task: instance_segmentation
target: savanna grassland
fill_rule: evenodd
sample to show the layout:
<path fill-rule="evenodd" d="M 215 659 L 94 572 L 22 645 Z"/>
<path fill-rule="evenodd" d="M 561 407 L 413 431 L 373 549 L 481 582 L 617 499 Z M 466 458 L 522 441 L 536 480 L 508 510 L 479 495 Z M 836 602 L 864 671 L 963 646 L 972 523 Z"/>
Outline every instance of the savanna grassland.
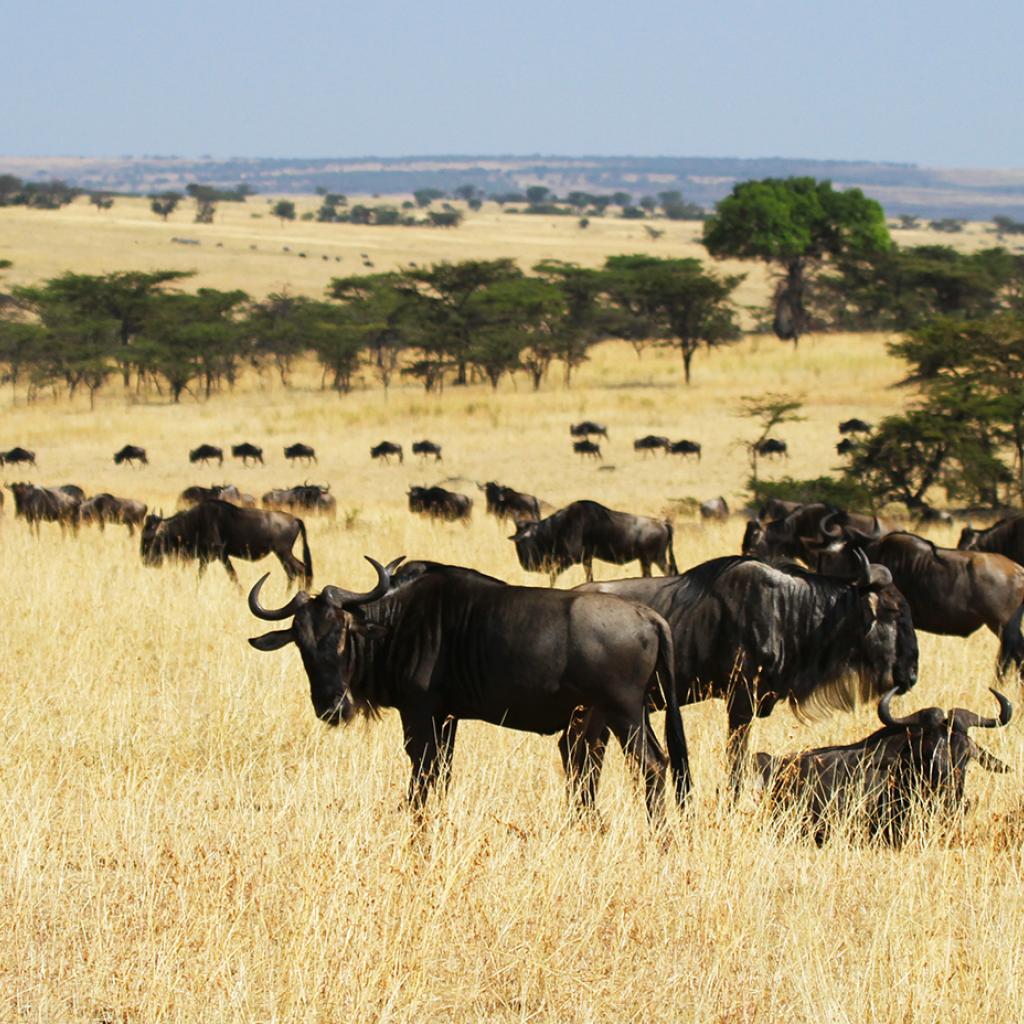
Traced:
<path fill-rule="evenodd" d="M 9 494 L 0 522 L 2 714 L 0 781 L 0 1020 L 40 1022 L 633 1021 L 1017 1021 L 1024 1015 L 1021 781 L 1024 745 L 1020 722 L 976 738 L 1018 773 L 969 776 L 972 813 L 954 834 L 921 834 L 898 853 L 837 838 L 819 850 L 764 815 L 751 790 L 734 809 L 723 796 L 725 720 L 718 701 L 683 711 L 696 782 L 688 812 L 670 811 L 670 841 L 652 838 L 637 790 L 616 751 L 601 782 L 601 826 L 576 823 L 566 812 L 555 741 L 468 722 L 460 730 L 452 788 L 418 828 L 402 804 L 408 768 L 395 715 L 333 731 L 315 721 L 298 653 L 258 654 L 244 640 L 263 630 L 218 565 L 198 580 L 193 566 L 146 569 L 123 529 L 83 530 L 76 540 L 45 524 L 38 539 L 12 517 Z M 184 485 L 229 480 L 256 494 L 306 478 L 331 484 L 340 506 L 336 520 L 308 519 L 317 582 L 360 588 L 372 581 L 363 553 L 385 561 L 400 554 L 467 564 L 515 582 L 545 583 L 520 571 L 506 527 L 485 516 L 473 482 L 496 478 L 558 505 L 582 496 L 645 514 L 674 512 L 680 567 L 738 550 L 743 519 L 703 526 L 680 500 L 724 495 L 739 507 L 747 468 L 738 445 L 754 428 L 733 414 L 740 396 L 775 391 L 805 396 L 805 421 L 783 428 L 793 459 L 766 472 L 814 476 L 834 466 L 835 421 L 854 414 L 872 420 L 902 406 L 901 373 L 880 336 L 826 336 L 789 346 L 761 337 L 697 360 L 689 390 L 671 351 L 602 343 L 568 390 L 556 376 L 537 394 L 522 381 L 427 394 L 404 384 L 385 395 L 368 383 L 345 398 L 320 390 L 316 367 L 303 365 L 286 391 L 272 375 L 248 374 L 234 391 L 207 402 L 126 399 L 113 384 L 91 414 L 85 402 L 4 402 L 1 444 L 35 448 L 39 470 L 6 476 L 139 497 L 169 512 Z M 0 210 L 0 254 L 15 260 L 6 282 L 34 280 L 64 271 L 198 267 L 197 285 L 319 293 L 331 275 L 350 272 L 377 241 L 376 268 L 474 256 L 560 257 L 593 263 L 624 249 L 699 255 L 690 224 L 652 243 L 627 222 L 603 222 L 582 233 L 565 221 L 484 214 L 453 232 L 302 224 L 284 226 L 243 206 L 209 228 L 160 220 L 119 200 L 107 214 L 79 204 L 57 214 Z M 959 704 L 989 714 L 996 638 L 980 634 L 966 640 L 921 635 L 921 681 L 896 709 Z M 849 715 L 802 723 L 784 708 L 754 727 L 753 748 L 778 752 L 858 738 L 875 727 L 871 707 Z M 478 498 L 471 526 L 435 525 L 406 513 L 405 488 L 444 479 Z M 266 467 L 193 470 L 187 448 L 244 440 L 265 446 Z M 384 437 L 408 445 L 421 436 L 444 444 L 444 464 L 374 465 L 367 448 Z M 604 471 L 572 456 L 567 425 L 584 415 L 609 423 Z M 647 431 L 702 441 L 702 463 L 634 456 L 630 441 Z M 245 588 L 269 568 L 268 604 L 285 598 L 284 574 L 273 563 L 236 563 Z M 299 439 L 318 448 L 319 467 L 290 470 L 280 448 Z M 110 455 L 126 441 L 147 447 L 149 468 L 115 468 Z M 204 231 L 202 247 L 186 250 L 168 239 Z M 307 259 L 269 249 L 308 241 Z M 321 261 L 331 238 L 344 262 Z M 578 568 L 560 578 L 561 587 L 582 581 Z M 930 535 L 954 544 L 950 528 Z"/>

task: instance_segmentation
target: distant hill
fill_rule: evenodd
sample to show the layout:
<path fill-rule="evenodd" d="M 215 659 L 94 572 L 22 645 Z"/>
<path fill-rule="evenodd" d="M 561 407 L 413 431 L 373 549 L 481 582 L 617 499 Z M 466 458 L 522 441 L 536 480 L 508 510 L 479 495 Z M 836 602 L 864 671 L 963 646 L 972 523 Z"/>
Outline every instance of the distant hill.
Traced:
<path fill-rule="evenodd" d="M 349 195 L 395 194 L 430 187 L 449 191 L 463 184 L 474 184 L 489 194 L 520 190 L 531 184 L 546 185 L 559 195 L 573 189 L 596 192 L 626 191 L 637 197 L 678 188 L 687 200 L 709 207 L 730 191 L 735 182 L 753 178 L 805 175 L 830 179 L 839 187 L 858 187 L 881 202 L 889 214 L 913 213 L 921 216 L 988 219 L 997 214 L 1024 214 L 1024 170 L 961 170 L 923 167 L 912 164 L 803 160 L 780 158 L 749 159 L 705 157 L 567 157 L 534 155 L 488 157 L 466 156 L 337 159 L 185 158 L 170 156 L 128 156 L 112 158 L 45 158 L 0 156 L 0 171 L 31 180 L 59 178 L 88 189 L 141 193 L 182 188 L 194 181 L 220 186 L 246 184 L 261 193 L 309 194 L 320 188 Z"/>

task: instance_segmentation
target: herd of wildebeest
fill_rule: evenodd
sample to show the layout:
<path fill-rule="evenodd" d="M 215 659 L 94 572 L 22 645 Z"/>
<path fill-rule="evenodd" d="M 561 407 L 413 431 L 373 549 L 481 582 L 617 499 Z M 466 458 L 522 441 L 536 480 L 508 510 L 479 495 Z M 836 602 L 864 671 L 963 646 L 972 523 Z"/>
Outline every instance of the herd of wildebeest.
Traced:
<path fill-rule="evenodd" d="M 903 843 L 917 808 L 947 818 L 965 809 L 965 775 L 972 760 L 991 772 L 1010 769 L 970 737 L 970 730 L 1003 727 L 1011 720 L 1012 704 L 995 688 L 996 715 L 928 707 L 897 717 L 891 701 L 914 688 L 918 674 L 917 631 L 966 637 L 985 625 L 998 639 L 995 674 L 1024 680 L 1024 512 L 982 531 L 964 527 L 957 549 L 944 548 L 873 515 L 824 505 L 770 501 L 747 519 L 738 555 L 716 558 L 679 573 L 671 521 L 612 510 L 592 500 L 575 501 L 546 515 L 538 498 L 493 481 L 480 484 L 488 513 L 515 524 L 511 538 L 521 568 L 550 575 L 550 587 L 515 586 L 467 567 L 398 558 L 385 565 L 368 556 L 378 581 L 364 594 L 330 584 L 312 595 L 313 565 L 303 514 L 336 512 L 329 486 L 308 483 L 263 494 L 261 504 L 232 485 L 189 487 L 180 494 L 181 511 L 167 517 L 148 512 L 145 503 L 104 493 L 88 497 L 76 485 L 9 484 L 17 517 L 76 531 L 83 524 L 122 524 L 141 531 L 140 554 L 147 566 L 172 558 L 221 563 L 237 584 L 232 558 L 255 560 L 274 554 L 299 590 L 278 610 L 261 604 L 262 577 L 248 594 L 253 616 L 288 624 L 249 641 L 259 651 L 299 648 L 317 717 L 331 726 L 384 707 L 397 709 L 412 770 L 408 799 L 420 809 L 434 785 L 447 785 L 459 720 L 473 719 L 528 732 L 556 734 L 572 806 L 585 811 L 593 805 L 608 739 L 614 735 L 643 780 L 649 819 L 662 820 L 668 774 L 677 804 L 684 807 L 692 782 L 680 706 L 716 697 L 726 702 L 731 793 L 738 796 L 747 770 L 750 724 L 784 701 L 806 716 L 853 708 L 858 700 L 876 701 L 881 727 L 857 743 L 778 756 L 757 752 L 755 779 L 776 806 L 794 808 L 803 827 L 821 843 L 838 820 L 893 846 Z M 408 493 L 409 510 L 449 521 L 467 520 L 473 500 L 440 487 L 413 487 Z M 593 582 L 592 561 L 640 563 L 641 578 Z M 554 588 L 558 573 L 582 564 L 588 582 L 568 591 Z M 700 458 L 700 444 L 643 438 L 636 450 L 679 450 L 684 443 Z M 223 449 L 204 444 L 188 453 L 192 464 L 223 463 Z M 113 456 L 117 463 L 147 464 L 145 450 L 128 444 Z M 283 450 L 291 462 L 316 462 L 313 448 L 298 443 Z M 247 443 L 231 448 L 234 458 L 263 463 L 263 449 Z M 386 441 L 370 450 L 374 459 L 402 458 L 402 446 Z M 665 750 L 652 730 L 650 712 L 665 710 Z M 35 463 L 34 453 L 20 448 L 1 454 L 5 463 Z M 608 436 L 598 423 L 573 424 L 572 436 Z M 441 446 L 420 440 L 413 452 L 441 462 Z M 724 498 L 702 505 L 705 517 L 728 517 Z M 843 433 L 859 430 L 862 421 L 846 421 Z"/>

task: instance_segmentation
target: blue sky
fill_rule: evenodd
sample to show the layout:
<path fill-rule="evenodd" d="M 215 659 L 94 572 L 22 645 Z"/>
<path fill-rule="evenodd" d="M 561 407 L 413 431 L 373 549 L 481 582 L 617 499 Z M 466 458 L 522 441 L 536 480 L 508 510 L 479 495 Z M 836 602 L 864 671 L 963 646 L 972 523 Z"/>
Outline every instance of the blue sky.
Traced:
<path fill-rule="evenodd" d="M 442 0 L 270 4 L 185 0 L 157 8 L 141 2 L 54 0 L 16 15 L 5 0 L 0 153 L 10 155 L 356 156 L 461 153 L 771 156 L 907 161 L 936 166 L 1021 167 L 1024 163 L 1020 110 L 1024 104 L 1024 2 L 987 0 L 954 5 L 948 0 L 862 0 L 854 5 L 825 0 L 633 2 Z"/>

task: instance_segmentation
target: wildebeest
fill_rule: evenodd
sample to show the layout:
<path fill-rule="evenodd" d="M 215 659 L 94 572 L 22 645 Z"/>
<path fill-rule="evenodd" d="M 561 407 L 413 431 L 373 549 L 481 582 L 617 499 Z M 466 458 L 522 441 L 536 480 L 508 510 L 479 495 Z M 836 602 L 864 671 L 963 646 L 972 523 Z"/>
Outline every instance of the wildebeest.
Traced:
<path fill-rule="evenodd" d="M 679 440 L 670 444 L 667 450 L 668 454 L 677 454 L 685 456 L 695 455 L 700 463 L 702 454 L 702 447 L 700 443 L 689 440 Z"/>
<path fill-rule="evenodd" d="M 193 464 L 203 463 L 204 465 L 215 459 L 217 460 L 219 466 L 223 464 L 223 452 L 222 448 L 212 445 L 204 443 L 189 451 L 189 461 Z"/>
<path fill-rule="evenodd" d="M 762 457 L 789 457 L 788 448 L 787 443 L 781 440 L 772 438 L 768 438 L 758 442 L 755 446 L 756 454 Z"/>
<path fill-rule="evenodd" d="M 55 489 L 75 499 L 82 503 L 86 498 L 85 491 L 79 485 L 71 484 L 64 484 Z"/>
<path fill-rule="evenodd" d="M 442 450 L 441 446 L 429 440 L 423 439 L 412 443 L 412 450 L 413 454 L 418 455 L 424 460 L 429 456 L 433 457 L 434 461 L 438 462 L 442 461 Z"/>
<path fill-rule="evenodd" d="M 843 456 L 853 453 L 860 446 L 857 441 L 850 438 L 845 438 L 837 443 L 835 447 L 838 455 Z"/>
<path fill-rule="evenodd" d="M 793 566 L 776 567 L 744 557 L 728 556 L 698 565 L 681 576 L 662 579 L 632 579 L 586 584 L 577 589 L 613 594 L 650 606 L 665 618 L 673 632 L 677 689 L 684 705 L 714 697 L 726 700 L 732 785 L 737 793 L 742 782 L 750 724 L 755 716 L 764 718 L 783 699 L 807 715 L 852 708 L 856 699 L 878 698 L 894 686 L 901 694 L 915 685 L 918 668 L 918 647 L 908 602 L 894 585 L 889 571 L 859 556 L 859 572 L 852 578 L 822 576 Z M 601 724 L 592 720 L 584 725 L 591 743 L 600 746 Z"/>
<path fill-rule="evenodd" d="M 838 423 L 838 430 L 841 435 L 860 433 L 867 433 L 871 431 L 872 425 L 858 418 L 852 418 Z"/>
<path fill-rule="evenodd" d="M 284 447 L 284 457 L 293 463 L 300 460 L 304 461 L 307 465 L 318 462 L 315 449 L 308 445 L 301 443 L 297 443 Z"/>
<path fill-rule="evenodd" d="M 598 443 L 584 439 L 573 443 L 573 452 L 582 456 L 602 459 L 601 449 Z"/>
<path fill-rule="evenodd" d="M 968 525 L 963 528 L 957 545 L 960 550 L 971 550 L 999 553 L 1024 566 L 1024 515 L 1015 515 L 1001 520 L 986 529 L 977 530 Z"/>
<path fill-rule="evenodd" d="M 198 485 L 191 486 L 182 491 L 178 499 L 179 506 L 190 507 L 207 500 L 219 500 L 226 501 L 239 505 L 243 504 L 243 496 L 236 486 L 231 484 L 223 484 L 206 487 Z"/>
<path fill-rule="evenodd" d="M 134 535 L 136 526 L 141 527 L 146 517 L 147 507 L 145 503 L 136 499 L 120 498 L 104 492 L 82 502 L 79 509 L 80 523 L 97 523 L 103 531 L 107 523 L 126 525 L 130 535 Z"/>
<path fill-rule="evenodd" d="M 671 640 L 665 621 L 647 608 L 604 595 L 515 587 L 467 569 L 414 562 L 391 577 L 399 558 L 386 567 L 370 559 L 378 575 L 378 584 L 365 595 L 328 585 L 316 598 L 300 591 L 280 610 L 265 610 L 258 601 L 263 578 L 250 591 L 249 608 L 256 617 L 270 621 L 292 619 L 290 626 L 248 641 L 260 651 L 272 651 L 294 642 L 301 653 L 317 717 L 334 726 L 359 712 L 373 713 L 380 707 L 396 707 L 401 717 L 405 747 L 412 769 L 408 800 L 419 809 L 435 783 L 447 784 L 459 720 L 471 719 L 544 735 L 563 731 L 580 706 L 596 708 L 645 778 L 647 810 L 653 818 L 662 812 L 666 759 L 649 723 L 649 704 L 660 681 L 668 706 L 666 742 L 679 801 L 688 787 L 685 739 L 675 696 Z M 570 774 L 570 794 L 585 804 L 592 798 L 589 775 Z M 565 759 L 569 772 L 577 762 Z"/>
<path fill-rule="evenodd" d="M 448 521 L 470 521 L 473 502 L 471 498 L 465 495 L 447 490 L 439 486 L 426 487 L 412 486 L 408 492 L 409 511 Z"/>
<path fill-rule="evenodd" d="M 250 461 L 263 464 L 263 455 L 262 448 L 256 446 L 250 443 L 247 442 L 231 446 L 231 451 L 232 457 L 243 461 L 243 465 L 248 465 Z"/>
<path fill-rule="evenodd" d="M 211 561 L 221 561 L 233 582 L 239 581 L 230 559 L 234 557 L 255 561 L 273 553 L 279 560 L 290 582 L 299 578 L 306 587 L 312 584 L 313 569 L 304 522 L 286 512 L 241 508 L 221 500 L 206 500 L 192 508 L 167 518 L 154 514 L 147 516 L 142 531 L 140 551 L 144 565 L 159 566 L 165 557 L 198 560 L 200 576 Z M 295 556 L 292 549 L 298 536 L 302 541 L 302 561 Z"/>
<path fill-rule="evenodd" d="M 63 534 L 69 525 L 74 533 L 78 532 L 80 499 L 59 488 L 42 488 L 29 483 L 20 482 L 6 485 L 11 490 L 14 501 L 16 517 L 24 518 L 34 532 L 39 533 L 39 523 L 44 522 L 57 522 Z"/>
<path fill-rule="evenodd" d="M 634 450 L 642 452 L 646 455 L 658 450 L 667 453 L 671 443 L 669 438 L 664 436 L 651 435 L 647 435 L 641 438 L 637 439 L 633 442 Z"/>
<path fill-rule="evenodd" d="M 570 425 L 570 435 L 575 437 L 603 436 L 607 441 L 608 437 L 608 431 L 606 426 L 592 421 L 583 421 L 578 423 Z"/>
<path fill-rule="evenodd" d="M 330 486 L 305 483 L 291 488 L 271 490 L 263 495 L 262 503 L 265 508 L 282 509 L 288 511 L 297 511 L 318 512 L 332 515 L 336 514 L 337 502 L 333 495 L 329 493 Z"/>
<path fill-rule="evenodd" d="M 1009 767 L 972 741 L 968 729 L 1007 726 L 1013 713 L 1011 703 L 996 690 L 991 690 L 1000 705 L 999 718 L 984 718 L 962 707 L 945 712 L 934 706 L 900 718 L 893 717 L 889 704 L 896 690 L 891 690 L 882 698 L 877 711 L 883 727 L 859 742 L 774 757 L 760 751 L 755 756 L 760 780 L 776 807 L 796 807 L 819 844 L 824 841 L 831 826 L 854 816 L 870 834 L 896 846 L 903 844 L 914 807 L 948 813 L 962 812 L 967 769 L 972 759 L 991 772 L 1007 772 Z"/>
<path fill-rule="evenodd" d="M 707 519 L 726 519 L 729 515 L 729 508 L 726 499 L 720 496 L 719 497 L 701 502 L 700 507 L 700 513 L 702 518 Z"/>
<path fill-rule="evenodd" d="M 0 465 L 5 464 L 27 464 L 36 465 L 36 452 L 17 446 L 9 450 L 0 454 Z"/>
<path fill-rule="evenodd" d="M 126 444 L 112 456 L 115 464 L 120 465 L 126 463 L 133 466 L 148 465 L 148 460 L 146 452 L 144 448 L 134 445 Z"/>
<path fill-rule="evenodd" d="M 539 500 L 534 496 L 519 491 L 492 481 L 476 485 L 486 493 L 486 511 L 500 519 L 509 518 L 516 520 L 537 520 L 541 518 Z"/>
<path fill-rule="evenodd" d="M 673 526 L 671 522 L 609 509 L 594 501 L 583 500 L 574 502 L 539 521 L 519 523 L 513 537 L 519 562 L 524 570 L 549 573 L 552 587 L 558 574 L 576 564 L 583 564 L 588 582 L 593 579 L 593 559 L 620 565 L 639 559 L 643 577 L 651 576 L 651 564 L 657 565 L 664 575 L 678 573 L 673 547 Z"/>
<path fill-rule="evenodd" d="M 799 558 L 809 565 L 817 565 L 820 547 L 830 542 L 824 530 L 846 526 L 878 538 L 890 532 L 889 526 L 873 515 L 849 512 L 824 503 L 803 504 L 773 501 L 765 507 L 783 513 L 776 518 L 751 520 L 747 523 L 741 548 L 742 554 L 767 560 Z M 843 570 L 852 572 L 856 566 L 849 561 Z"/>
<path fill-rule="evenodd" d="M 370 454 L 372 459 L 380 459 L 389 464 L 392 456 L 396 456 L 401 464 L 404 460 L 404 453 L 401 445 L 390 441 L 383 441 L 370 449 Z"/>

